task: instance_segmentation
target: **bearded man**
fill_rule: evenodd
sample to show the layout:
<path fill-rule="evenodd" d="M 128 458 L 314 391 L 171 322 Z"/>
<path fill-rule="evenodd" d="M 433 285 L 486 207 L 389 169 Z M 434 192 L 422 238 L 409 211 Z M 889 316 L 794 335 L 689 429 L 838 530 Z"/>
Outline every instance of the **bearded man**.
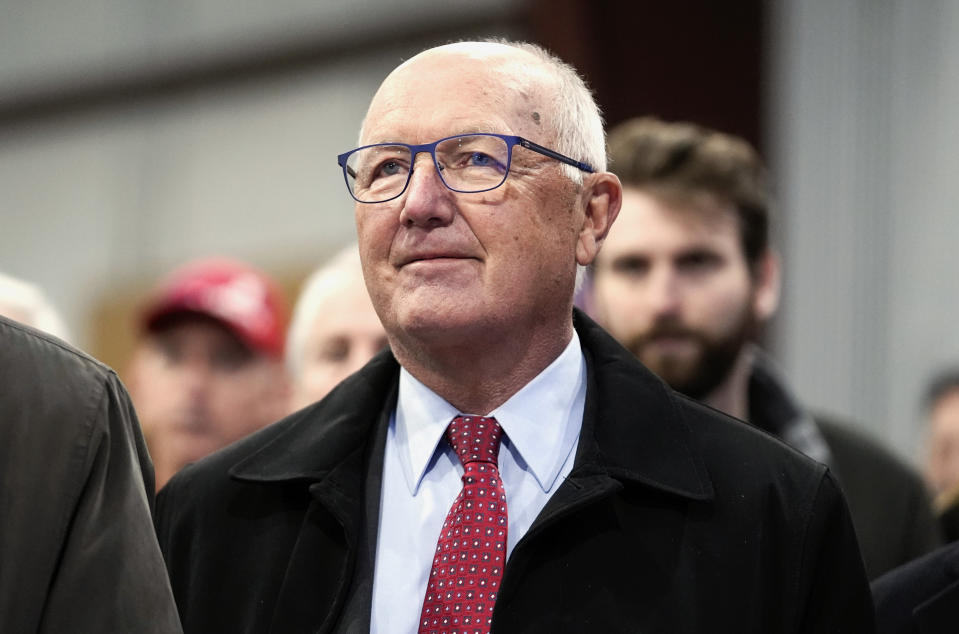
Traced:
<path fill-rule="evenodd" d="M 769 243 L 769 203 L 764 183 L 764 169 L 754 149 L 741 139 L 694 125 L 643 118 L 627 121 L 610 132 L 611 169 L 625 184 L 621 212 L 593 266 L 587 301 L 599 322 L 649 368 L 678 391 L 749 422 L 831 468 L 846 493 L 866 567 L 871 578 L 933 549 L 939 542 L 938 532 L 920 476 L 878 444 L 846 425 L 808 414 L 793 396 L 767 356 L 754 343 L 763 324 L 776 312 L 779 295 L 779 260 Z"/>

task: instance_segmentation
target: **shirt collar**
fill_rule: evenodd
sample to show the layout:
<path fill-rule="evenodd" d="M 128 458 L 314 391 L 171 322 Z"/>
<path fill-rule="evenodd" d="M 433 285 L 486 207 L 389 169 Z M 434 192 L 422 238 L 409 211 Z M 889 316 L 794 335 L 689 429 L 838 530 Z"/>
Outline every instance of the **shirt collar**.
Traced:
<path fill-rule="evenodd" d="M 574 330 L 572 338 L 562 353 L 546 368 L 499 407 L 488 413 L 460 412 L 403 368 L 400 372 L 398 400 L 393 423 L 397 450 L 410 493 L 414 495 L 433 461 L 436 450 L 448 425 L 456 415 L 470 413 L 495 417 L 505 432 L 504 447 L 509 446 L 526 465 L 544 491 L 548 491 L 554 484 L 566 459 L 574 446 L 581 427 L 586 388 L 586 367 L 578 335 Z"/>

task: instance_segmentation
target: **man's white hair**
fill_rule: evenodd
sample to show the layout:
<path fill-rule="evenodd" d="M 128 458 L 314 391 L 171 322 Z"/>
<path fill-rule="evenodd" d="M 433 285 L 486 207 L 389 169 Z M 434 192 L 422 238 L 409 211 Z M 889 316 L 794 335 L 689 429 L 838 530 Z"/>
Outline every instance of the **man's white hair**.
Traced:
<path fill-rule="evenodd" d="M 526 89 L 551 89 L 552 94 L 547 96 L 552 109 L 547 118 L 554 127 L 555 138 L 550 140 L 530 139 L 578 161 L 586 162 L 597 172 L 607 171 L 607 157 L 604 124 L 601 111 L 585 81 L 575 68 L 541 46 L 530 42 L 514 41 L 503 38 L 490 38 L 480 41 L 462 41 L 443 46 L 458 47 L 479 44 L 496 44 L 511 47 L 527 52 L 540 62 L 555 82 L 555 86 L 525 86 Z M 583 172 L 575 167 L 562 163 L 562 171 L 574 182 L 580 185 L 583 181 Z M 366 121 L 365 116 L 359 132 L 360 145 L 364 136 Z M 521 81 L 527 78 L 513 76 L 514 80 Z M 411 58 L 396 68 L 402 68 Z"/>
<path fill-rule="evenodd" d="M 69 332 L 62 318 L 43 292 L 37 285 L 0 273 L 0 313 L 66 341 L 70 339 Z"/>
<path fill-rule="evenodd" d="M 295 304 L 287 334 L 285 360 L 290 377 L 297 383 L 300 379 L 307 351 L 307 342 L 314 322 L 322 310 L 332 310 L 336 307 L 329 304 L 331 297 L 350 286 L 364 284 L 358 247 L 357 243 L 352 243 L 338 252 L 324 264 L 312 272 L 303 285 Z"/>
<path fill-rule="evenodd" d="M 555 127 L 555 139 L 551 148 L 571 158 L 589 163 L 597 172 L 607 171 L 606 143 L 602 113 L 585 81 L 575 68 L 539 45 L 527 42 L 517 42 L 504 39 L 490 39 L 489 42 L 502 44 L 523 50 L 534 56 L 550 71 L 556 82 L 550 102 L 553 109 L 550 119 Z M 582 183 L 583 171 L 563 163 L 563 170 L 575 183 Z"/>

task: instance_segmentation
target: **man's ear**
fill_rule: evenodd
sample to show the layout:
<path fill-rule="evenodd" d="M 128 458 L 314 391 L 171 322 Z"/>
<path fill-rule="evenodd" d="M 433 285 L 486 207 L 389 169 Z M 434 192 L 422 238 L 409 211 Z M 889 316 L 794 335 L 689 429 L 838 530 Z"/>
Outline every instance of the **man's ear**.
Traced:
<path fill-rule="evenodd" d="M 586 175 L 581 193 L 584 200 L 584 221 L 580 231 L 576 249 L 576 257 L 579 264 L 585 266 L 591 263 L 596 256 L 612 224 L 619 212 L 622 202 L 622 186 L 617 175 L 607 172 Z"/>
<path fill-rule="evenodd" d="M 780 298 L 781 283 L 780 259 L 778 254 L 771 249 L 767 248 L 758 261 L 754 272 L 755 280 L 754 311 L 760 322 L 766 321 L 774 314 L 778 307 Z"/>

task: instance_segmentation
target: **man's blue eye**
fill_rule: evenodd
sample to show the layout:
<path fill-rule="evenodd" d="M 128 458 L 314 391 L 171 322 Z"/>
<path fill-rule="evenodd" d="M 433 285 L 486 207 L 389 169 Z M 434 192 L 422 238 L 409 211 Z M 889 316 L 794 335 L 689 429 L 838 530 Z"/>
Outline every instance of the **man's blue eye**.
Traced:
<path fill-rule="evenodd" d="M 387 160 L 380 164 L 373 173 L 373 180 L 380 178 L 384 178 L 399 175 L 404 169 L 404 165 L 401 161 L 393 160 Z"/>
<path fill-rule="evenodd" d="M 494 165 L 495 161 L 489 156 L 485 154 L 477 152 L 473 152 L 470 157 L 470 163 L 475 166 L 484 167 L 489 167 Z"/>
<path fill-rule="evenodd" d="M 398 162 L 393 161 L 385 163 L 381 166 L 380 172 L 385 175 L 392 175 L 397 173 L 399 168 Z"/>

